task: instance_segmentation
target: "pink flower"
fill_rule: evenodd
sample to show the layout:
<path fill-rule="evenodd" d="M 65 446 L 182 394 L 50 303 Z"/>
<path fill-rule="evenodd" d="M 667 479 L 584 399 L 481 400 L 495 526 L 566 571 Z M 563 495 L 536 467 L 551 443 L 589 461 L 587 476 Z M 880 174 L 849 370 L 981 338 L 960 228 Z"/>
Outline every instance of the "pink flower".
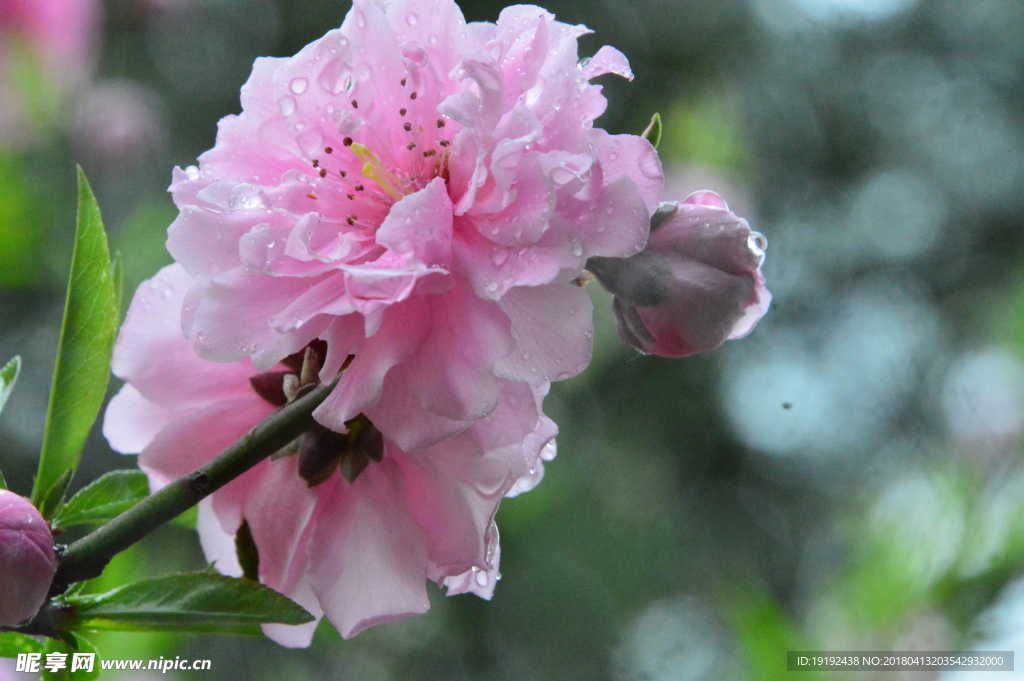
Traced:
<path fill-rule="evenodd" d="M 498 410 L 504 395 L 525 385 L 536 391 L 580 372 L 591 359 L 591 299 L 572 283 L 592 255 L 624 257 L 642 250 L 663 180 L 659 161 L 650 143 L 636 136 L 608 134 L 591 126 L 607 105 L 599 87 L 588 81 L 606 72 L 631 77 L 624 55 L 606 45 L 590 61 L 577 62 L 577 39 L 587 28 L 560 23 L 540 7 L 516 6 L 503 10 L 497 23 L 467 24 L 452 0 L 356 1 L 343 25 L 288 59 L 259 58 L 242 92 L 242 114 L 221 120 L 216 146 L 200 157 L 200 168 L 176 169 L 171 189 L 181 214 L 169 229 L 168 250 L 198 283 L 186 298 L 182 326 L 201 358 L 232 363 L 249 356 L 260 372 L 319 338 L 328 344 L 321 379 L 329 382 L 349 356 L 355 356 L 336 390 L 314 415 L 325 426 L 344 433 L 346 423 L 361 413 L 406 453 L 428 448 L 466 431 Z"/>
<path fill-rule="evenodd" d="M 55 557 L 51 532 L 48 524 L 29 500 L 9 491 L 0 489 L 0 626 L 15 626 L 32 618 L 45 602 L 55 570 Z"/>
<path fill-rule="evenodd" d="M 530 489 L 542 476 L 540 456 L 553 457 L 556 426 L 539 411 L 547 387 L 503 380 L 498 402 L 488 415 L 442 443 L 410 452 L 362 421 L 361 473 L 335 458 L 310 456 L 310 449 L 346 437 L 325 429 L 315 436 L 304 436 L 299 452 L 267 460 L 200 503 L 198 529 L 205 554 L 223 574 L 242 575 L 235 549 L 235 535 L 245 521 L 258 548 L 260 581 L 297 601 L 318 618 L 325 614 L 346 639 L 366 628 L 428 610 L 426 579 L 445 585 L 449 594 L 472 592 L 489 599 L 498 576 L 498 533 L 493 520 L 501 497 Z M 289 385 L 295 382 L 293 357 L 273 367 L 274 374 L 260 373 L 247 357 L 232 363 L 212 363 L 198 358 L 178 327 L 178 313 L 193 282 L 180 266 L 172 264 L 137 290 L 115 348 L 113 371 L 128 382 L 109 404 L 102 430 L 115 451 L 140 452 L 139 463 L 155 489 L 205 463 L 283 402 Z M 287 646 L 309 645 L 316 622 L 301 626 L 265 625 L 266 635 Z"/>
<path fill-rule="evenodd" d="M 629 258 L 592 258 L 588 267 L 614 296 L 613 305 L 620 338 L 643 352 L 668 357 L 679 357 L 715 349 L 728 339 L 740 338 L 750 333 L 767 310 L 772 299 L 760 270 L 766 245 L 763 235 L 752 231 L 746 221 L 732 213 L 719 195 L 707 190 L 689 195 L 682 203 L 664 203 L 652 219 L 650 239 L 644 251 Z"/>

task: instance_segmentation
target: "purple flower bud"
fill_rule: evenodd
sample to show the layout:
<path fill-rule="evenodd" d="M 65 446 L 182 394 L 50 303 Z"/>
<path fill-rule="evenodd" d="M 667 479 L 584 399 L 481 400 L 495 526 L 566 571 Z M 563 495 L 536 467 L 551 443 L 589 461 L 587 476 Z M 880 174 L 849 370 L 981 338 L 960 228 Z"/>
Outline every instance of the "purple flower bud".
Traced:
<path fill-rule="evenodd" d="M 30 501 L 10 491 L 0 489 L 0 626 L 15 626 L 32 618 L 44 603 L 54 575 L 56 562 L 51 531 L 48 524 Z"/>
<path fill-rule="evenodd" d="M 760 270 L 766 245 L 764 237 L 750 228 L 746 221 L 732 213 L 719 195 L 709 191 L 693 193 L 681 203 L 663 203 L 652 217 L 650 238 L 644 251 L 626 259 L 598 257 L 588 260 L 588 268 L 614 296 L 613 303 L 619 335 L 624 341 L 643 352 L 668 357 L 679 357 L 715 349 L 728 339 L 739 338 L 750 333 L 767 310 L 771 299 Z"/>

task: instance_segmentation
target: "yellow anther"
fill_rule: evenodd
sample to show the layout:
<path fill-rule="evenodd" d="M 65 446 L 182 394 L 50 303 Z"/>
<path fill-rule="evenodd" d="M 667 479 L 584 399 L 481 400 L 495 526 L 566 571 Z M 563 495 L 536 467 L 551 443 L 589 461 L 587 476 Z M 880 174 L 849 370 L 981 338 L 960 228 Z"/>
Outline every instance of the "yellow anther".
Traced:
<path fill-rule="evenodd" d="M 396 200 L 403 198 L 404 194 L 397 186 L 401 183 L 365 145 L 354 141 L 350 148 L 354 153 L 365 161 L 362 171 L 363 175 L 377 183 L 383 191 Z"/>
<path fill-rule="evenodd" d="M 368 162 L 362 167 L 362 172 L 364 176 L 376 182 L 383 191 L 396 200 L 400 200 L 404 195 L 393 183 L 393 176 L 385 169 L 381 166 Z"/>

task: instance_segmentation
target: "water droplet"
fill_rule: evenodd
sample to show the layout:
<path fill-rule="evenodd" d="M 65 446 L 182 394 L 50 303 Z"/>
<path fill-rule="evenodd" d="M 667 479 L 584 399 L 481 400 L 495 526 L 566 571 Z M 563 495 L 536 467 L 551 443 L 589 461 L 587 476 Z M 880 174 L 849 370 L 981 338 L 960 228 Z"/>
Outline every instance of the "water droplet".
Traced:
<path fill-rule="evenodd" d="M 491 293 L 497 292 L 498 288 L 498 284 L 495 282 L 491 282 L 486 285 L 486 290 Z"/>
<path fill-rule="evenodd" d="M 495 581 L 500 581 L 502 578 L 502 574 L 499 572 L 498 572 L 494 574 Z"/>
<path fill-rule="evenodd" d="M 282 116 L 289 116 L 295 112 L 296 106 L 296 102 L 293 97 L 286 95 L 278 100 L 279 108 Z"/>
<path fill-rule="evenodd" d="M 618 154 L 614 152 L 613 152 L 608 155 L 608 160 L 613 161 L 617 160 L 618 156 Z"/>
<path fill-rule="evenodd" d="M 411 12 L 407 14 L 406 19 L 407 23 L 411 26 L 415 26 L 418 22 L 418 17 L 415 13 Z"/>
<path fill-rule="evenodd" d="M 483 572 L 478 572 L 475 577 L 477 584 L 481 587 L 486 587 L 488 583 L 488 578 L 487 573 Z"/>
<path fill-rule="evenodd" d="M 492 252 L 492 261 L 495 266 L 500 266 L 507 260 L 508 254 L 508 249 L 502 246 L 495 246 Z"/>
<path fill-rule="evenodd" d="M 480 568 L 479 567 L 474 565 L 474 566 L 471 567 L 471 571 L 475 574 L 480 572 Z"/>
<path fill-rule="evenodd" d="M 360 9 L 356 13 L 356 18 L 357 24 L 359 28 L 366 28 L 366 19 L 364 14 Z"/>
<path fill-rule="evenodd" d="M 308 86 L 308 79 L 304 77 L 298 77 L 291 80 L 289 84 L 289 88 L 294 94 L 299 95 L 305 92 Z"/>
<path fill-rule="evenodd" d="M 201 342 L 206 340 L 206 334 L 202 332 L 201 332 L 197 334 L 197 340 Z"/>
<path fill-rule="evenodd" d="M 572 247 L 572 251 L 573 255 L 577 257 L 581 256 L 583 251 L 580 243 L 574 243 Z"/>
<path fill-rule="evenodd" d="M 588 330 L 585 334 L 586 338 L 591 339 L 589 338 L 593 338 L 593 332 Z"/>
<path fill-rule="evenodd" d="M 438 43 L 438 39 L 437 35 L 433 34 L 432 34 L 428 37 L 428 41 L 431 45 L 435 45 Z"/>
<path fill-rule="evenodd" d="M 542 460 L 547 461 L 553 460 L 557 454 L 557 447 L 556 440 L 550 440 L 542 447 L 539 455 Z"/>
<path fill-rule="evenodd" d="M 531 367 L 530 371 L 535 374 L 539 371 L 538 367 L 534 366 L 532 367 Z"/>
<path fill-rule="evenodd" d="M 522 359 L 524 360 L 528 360 L 531 356 L 532 355 L 528 352 L 524 352 L 522 355 Z"/>

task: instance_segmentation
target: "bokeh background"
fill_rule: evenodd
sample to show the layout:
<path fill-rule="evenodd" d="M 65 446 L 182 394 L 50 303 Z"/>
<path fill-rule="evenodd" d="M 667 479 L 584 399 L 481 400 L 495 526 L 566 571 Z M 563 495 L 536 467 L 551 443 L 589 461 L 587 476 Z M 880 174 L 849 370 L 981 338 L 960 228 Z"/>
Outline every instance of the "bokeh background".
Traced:
<path fill-rule="evenodd" d="M 538 489 L 502 504 L 502 580 L 492 602 L 433 591 L 428 615 L 370 631 L 344 643 L 325 621 L 311 649 L 294 651 L 257 639 L 128 634 L 95 637 L 105 658 L 209 657 L 214 671 L 162 676 L 210 679 L 706 681 L 784 678 L 786 650 L 1024 650 L 1024 188 L 1024 3 L 1008 0 L 552 0 L 546 4 L 563 21 L 590 26 L 581 57 L 609 43 L 627 53 L 637 78 L 631 83 L 603 76 L 611 106 L 598 124 L 616 133 L 639 133 L 655 110 L 663 115 L 667 201 L 704 187 L 717 190 L 769 240 L 766 275 L 775 303 L 754 334 L 707 356 L 672 361 L 638 355 L 617 341 L 607 294 L 591 285 L 598 309 L 595 360 L 586 374 L 554 387 L 545 409 L 561 426 L 558 455 Z M 340 23 L 350 4 L 342 0 L 0 0 L 0 361 L 21 353 L 23 376 L 0 420 L 0 463 L 14 490 L 27 493 L 39 448 L 71 248 L 75 163 L 81 164 L 95 187 L 113 245 L 123 256 L 131 289 L 170 260 L 162 244 L 175 210 L 166 190 L 173 165 L 187 166 L 214 143 L 217 119 L 239 110 L 238 93 L 257 55 L 288 56 Z M 204 565 L 194 533 L 171 525 L 117 559 L 92 589 L 109 588 L 127 579 Z M 75 485 L 135 460 L 112 454 L 96 429 Z M 495 20 L 502 6 L 495 0 L 465 0 L 462 7 L 469 20 Z M 970 674 L 860 674 L 859 678 L 974 679 Z"/>

